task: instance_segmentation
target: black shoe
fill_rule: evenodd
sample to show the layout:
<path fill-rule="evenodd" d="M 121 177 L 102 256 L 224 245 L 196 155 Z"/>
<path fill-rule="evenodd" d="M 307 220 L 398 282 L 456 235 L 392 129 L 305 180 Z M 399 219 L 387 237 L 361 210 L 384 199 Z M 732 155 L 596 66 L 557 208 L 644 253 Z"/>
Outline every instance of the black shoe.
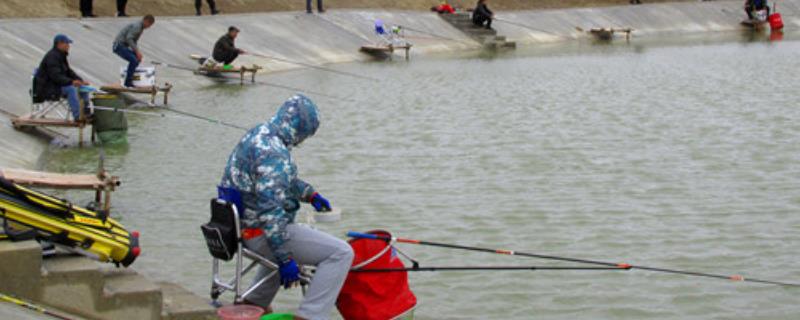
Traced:
<path fill-rule="evenodd" d="M 305 13 L 309 14 L 313 14 L 313 11 L 308 11 Z"/>
<path fill-rule="evenodd" d="M 216 15 L 222 13 L 218 10 L 212 10 L 211 13 L 211 15 Z"/>
<path fill-rule="evenodd" d="M 326 12 L 326 10 L 322 9 L 323 10 L 318 10 L 318 13 L 321 14 Z"/>
<path fill-rule="evenodd" d="M 117 14 L 117 17 L 129 17 L 126 13 L 122 12 L 120 13 L 119 11 Z"/>
<path fill-rule="evenodd" d="M 201 16 L 202 14 L 202 12 L 201 11 L 197 11 L 196 14 L 196 16 Z"/>
<path fill-rule="evenodd" d="M 93 18 L 98 17 L 94 14 L 90 14 L 86 15 L 82 15 L 82 18 Z"/>

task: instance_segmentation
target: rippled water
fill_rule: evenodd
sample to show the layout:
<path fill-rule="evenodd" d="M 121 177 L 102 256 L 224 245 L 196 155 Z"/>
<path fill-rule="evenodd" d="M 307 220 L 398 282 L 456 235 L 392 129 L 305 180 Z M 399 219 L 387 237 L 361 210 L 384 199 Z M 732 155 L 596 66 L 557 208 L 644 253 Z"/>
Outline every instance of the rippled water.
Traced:
<path fill-rule="evenodd" d="M 356 99 L 357 103 L 317 98 L 324 119 L 318 134 L 295 151 L 302 175 L 344 211 L 344 221 L 317 226 L 341 237 L 345 231 L 384 228 L 404 237 L 682 269 L 800 282 L 800 214 L 800 117 L 797 72 L 800 68 L 800 42 L 788 40 L 776 44 L 764 41 L 715 43 L 692 42 L 671 46 L 595 46 L 584 43 L 489 58 L 478 56 L 419 58 L 406 62 L 343 65 L 335 68 L 384 78 L 377 84 L 311 71 L 276 74 L 263 79 Z M 795 319 L 800 315 L 799 290 L 639 271 L 530 271 L 508 272 L 411 273 L 411 284 L 420 301 L 417 318 L 678 319 L 694 318 Z M 123 178 L 123 187 L 113 196 L 116 213 L 130 229 L 142 230 L 144 252 L 134 268 L 154 278 L 176 281 L 205 296 L 208 289 L 209 260 L 198 227 L 208 217 L 207 200 L 212 197 L 228 154 L 242 133 L 236 130 L 183 118 L 130 116 L 129 146 L 106 147 L 108 168 Z M 262 86 L 222 86 L 203 81 L 200 87 L 178 90 L 172 98 L 174 108 L 248 125 L 268 119 L 289 92 Z M 426 265 L 566 265 L 553 262 L 404 245 L 403 249 Z M 98 149 L 52 149 L 44 167 L 57 171 L 93 170 Z M 280 310 L 295 309 L 298 293 L 283 293 L 276 306 Z M 186 75 L 169 71 L 166 78 L 187 79 Z"/>

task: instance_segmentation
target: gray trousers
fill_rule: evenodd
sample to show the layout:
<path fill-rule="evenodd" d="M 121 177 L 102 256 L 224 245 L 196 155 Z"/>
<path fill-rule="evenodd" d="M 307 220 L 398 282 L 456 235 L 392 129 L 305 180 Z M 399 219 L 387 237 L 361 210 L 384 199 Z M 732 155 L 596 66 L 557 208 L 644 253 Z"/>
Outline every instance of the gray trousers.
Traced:
<path fill-rule="evenodd" d="M 310 285 L 296 315 L 311 320 L 328 319 L 351 266 L 354 255 L 352 249 L 348 243 L 323 232 L 301 225 L 291 224 L 286 227 L 290 240 L 284 243 L 285 248 L 292 253 L 296 263 L 303 265 L 313 265 L 317 268 Z M 280 288 L 280 276 L 276 274 L 246 297 L 247 301 L 266 308 L 272 301 Z M 276 262 L 270 250 L 265 235 L 245 241 L 245 246 L 251 250 L 258 252 L 272 261 Z M 273 271 L 264 267 L 260 267 L 256 277 L 257 281 Z"/>

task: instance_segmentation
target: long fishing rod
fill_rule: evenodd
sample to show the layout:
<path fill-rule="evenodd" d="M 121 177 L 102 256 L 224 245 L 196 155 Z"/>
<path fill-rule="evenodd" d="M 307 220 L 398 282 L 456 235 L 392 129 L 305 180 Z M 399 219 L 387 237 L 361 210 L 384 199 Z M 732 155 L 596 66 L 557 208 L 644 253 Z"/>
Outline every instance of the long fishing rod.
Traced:
<path fill-rule="evenodd" d="M 32 310 L 57 319 L 66 320 L 72 320 L 71 318 L 52 312 L 40 306 L 4 294 L 0 293 L 0 301 L 3 301 L 15 304 L 22 307 Z"/>
<path fill-rule="evenodd" d="M 337 74 L 371 81 L 380 82 L 381 79 L 376 78 L 343 71 L 333 69 L 315 65 L 296 61 L 286 59 L 264 54 L 253 52 L 246 51 L 245 55 L 246 54 L 282 62 L 293 64 L 310 68 L 320 70 Z"/>
<path fill-rule="evenodd" d="M 484 248 L 419 240 L 402 238 L 390 237 L 380 235 L 360 233 L 350 231 L 347 236 L 353 238 L 373 239 L 389 241 L 393 240 L 402 243 L 441 247 L 446 248 L 465 250 L 498 254 L 521 256 L 551 260 L 564 261 L 613 267 L 621 269 L 638 269 L 657 272 L 677 274 L 692 276 L 722 279 L 734 281 L 749 282 L 794 287 L 800 287 L 800 284 L 750 278 L 746 278 L 741 275 L 725 275 L 663 268 L 634 265 L 626 263 L 616 263 L 594 260 L 529 253 L 508 250 Z"/>
<path fill-rule="evenodd" d="M 212 123 L 223 126 L 246 131 L 250 129 L 238 125 L 220 120 L 191 113 L 172 108 L 164 108 L 163 110 L 169 111 L 185 117 Z M 164 113 L 159 113 L 147 112 L 123 109 L 110 107 L 95 106 L 92 108 L 100 110 L 127 113 L 155 117 L 160 117 L 164 118 L 168 116 Z M 133 100 L 144 104 L 145 102 L 134 98 Z"/>
<path fill-rule="evenodd" d="M 262 81 L 259 80 L 254 82 L 261 85 L 297 92 L 302 92 L 321 97 L 337 101 L 354 102 L 359 102 L 352 99 L 330 95 L 325 93 L 312 91 L 290 86 L 268 82 Z M 152 64 L 174 69 L 193 72 L 197 72 L 197 69 L 173 64 L 156 61 L 151 61 Z"/>
<path fill-rule="evenodd" d="M 492 18 L 496 21 L 501 22 L 530 30 L 548 34 L 560 37 L 571 39 L 571 37 L 570 37 L 541 29 L 529 26 L 528 25 L 499 18 Z"/>
<path fill-rule="evenodd" d="M 370 273 L 404 272 L 419 272 L 458 271 L 541 271 L 550 270 L 573 271 L 620 270 L 628 270 L 615 267 L 561 267 L 539 266 L 441 266 L 439 267 L 434 266 L 430 267 L 416 267 L 394 268 L 359 269 L 351 270 L 351 272 Z"/>

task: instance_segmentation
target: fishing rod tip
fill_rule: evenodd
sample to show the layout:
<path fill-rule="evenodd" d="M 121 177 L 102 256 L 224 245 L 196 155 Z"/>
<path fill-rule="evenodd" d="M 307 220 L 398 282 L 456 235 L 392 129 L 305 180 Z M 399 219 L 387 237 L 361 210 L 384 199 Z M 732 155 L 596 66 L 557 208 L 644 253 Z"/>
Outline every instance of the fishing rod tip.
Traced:
<path fill-rule="evenodd" d="M 632 267 L 633 266 L 627 263 L 620 263 L 616 265 L 618 266 L 617 267 L 621 269 L 631 269 Z"/>
<path fill-rule="evenodd" d="M 745 278 L 741 275 L 732 275 L 731 277 L 730 275 L 730 280 L 735 281 L 745 281 Z"/>

